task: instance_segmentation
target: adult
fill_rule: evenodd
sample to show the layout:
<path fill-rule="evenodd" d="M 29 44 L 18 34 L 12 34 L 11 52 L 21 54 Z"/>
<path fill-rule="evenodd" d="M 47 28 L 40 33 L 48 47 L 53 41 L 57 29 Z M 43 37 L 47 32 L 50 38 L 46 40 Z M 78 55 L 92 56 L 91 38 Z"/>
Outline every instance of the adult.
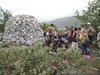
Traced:
<path fill-rule="evenodd" d="M 88 35 L 86 29 L 83 28 L 81 31 L 79 38 L 81 46 L 80 49 L 81 47 L 82 53 L 82 54 L 87 55 L 91 54 L 90 53 L 89 45 L 90 41 L 88 37 Z"/>
<path fill-rule="evenodd" d="M 55 29 L 53 24 L 51 24 L 50 27 L 49 26 L 47 30 L 50 32 L 48 33 L 51 33 L 55 34 Z"/>
<path fill-rule="evenodd" d="M 90 41 L 90 46 L 92 44 L 93 38 L 93 33 L 96 32 L 95 29 L 90 25 L 92 24 L 88 22 L 87 25 L 87 31 L 88 37 Z"/>
<path fill-rule="evenodd" d="M 79 39 L 79 37 L 81 33 L 81 29 L 80 26 L 77 30 L 77 35 L 78 43 L 78 47 L 81 48 L 81 43 Z"/>
<path fill-rule="evenodd" d="M 99 30 L 97 37 L 98 46 L 100 49 L 100 26 L 98 26 L 98 30 Z"/>
<path fill-rule="evenodd" d="M 48 26 L 47 33 L 47 38 L 46 42 L 47 46 L 51 46 L 50 45 L 55 38 L 56 38 L 56 34 L 58 34 L 56 32 L 53 24 L 51 24 L 49 28 Z"/>
<path fill-rule="evenodd" d="M 72 42 L 72 36 L 74 31 L 73 30 L 73 25 L 67 32 L 67 37 L 69 48 L 71 46 Z"/>
<path fill-rule="evenodd" d="M 78 32 L 76 27 L 75 26 L 74 31 L 72 37 L 72 47 L 73 49 L 77 49 L 78 51 L 78 37 L 77 39 Z"/>

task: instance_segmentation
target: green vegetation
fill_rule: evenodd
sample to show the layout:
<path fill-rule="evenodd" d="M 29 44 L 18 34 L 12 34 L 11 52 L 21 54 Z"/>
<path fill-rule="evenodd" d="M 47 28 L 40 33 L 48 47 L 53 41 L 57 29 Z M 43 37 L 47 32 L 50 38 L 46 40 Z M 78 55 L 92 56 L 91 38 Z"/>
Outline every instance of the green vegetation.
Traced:
<path fill-rule="evenodd" d="M 96 28 L 100 25 L 100 0 L 93 0 L 93 1 L 88 3 L 88 6 L 86 10 L 83 10 L 82 15 L 80 15 L 80 12 L 79 14 L 78 9 L 75 14 L 77 15 L 75 17 L 80 20 L 84 23 L 88 22 L 92 23 L 92 26 Z M 84 25 L 84 24 L 83 23 L 83 25 Z"/>
<path fill-rule="evenodd" d="M 47 30 L 48 26 L 49 28 L 51 24 L 43 23 L 45 24 L 41 25 L 41 27 L 43 30 Z M 53 24 L 53 25 L 56 31 L 58 29 L 56 25 Z"/>
<path fill-rule="evenodd" d="M 86 59 L 84 55 L 81 55 L 80 51 L 71 49 L 71 48 L 66 50 L 66 52 L 63 48 L 59 48 L 57 54 L 55 55 L 50 55 L 50 53 L 49 53 L 51 48 L 43 48 L 42 45 L 38 44 L 39 43 L 32 45 L 34 46 L 20 46 L 10 45 L 10 46 L 3 43 L 0 43 L 0 75 L 100 75 L 100 50 L 98 49 L 97 48 L 97 44 L 95 41 L 93 44 L 93 49 L 91 51 L 91 57 L 90 59 Z M 83 10 L 82 16 L 77 10 L 76 12 L 76 16 L 74 16 L 83 22 L 81 23 L 91 22 L 94 27 L 97 28 L 100 24 L 100 0 L 94 0 L 93 2 L 89 2 L 89 4 L 87 8 L 87 10 Z M 10 11 L 6 10 L 5 12 L 4 10 L 0 8 L 0 32 L 4 32 L 4 26 L 8 19 L 12 16 Z M 46 30 L 50 25 L 45 23 L 41 26 L 43 30 Z M 56 22 L 60 24 L 58 21 Z M 55 26 L 54 24 L 55 28 L 58 28 Z M 67 25 L 66 28 L 68 28 Z M 61 24 L 60 26 L 62 26 Z"/>
<path fill-rule="evenodd" d="M 3 10 L 1 7 L 0 10 L 0 32 L 4 32 L 4 28 L 5 24 L 8 20 L 11 16 L 12 18 L 12 15 L 10 11 L 8 10 Z"/>
<path fill-rule="evenodd" d="M 49 54 L 50 50 L 50 48 L 43 48 L 40 44 L 36 44 L 32 46 L 10 46 L 0 45 L 0 75 L 99 75 L 100 73 L 100 51 L 96 50 L 90 52 L 92 52 L 91 55 L 91 59 L 86 61 L 85 56 L 81 55 L 80 51 L 76 51 L 76 50 L 69 49 L 65 51 L 64 50 L 63 48 L 58 49 L 58 53 L 57 54 L 53 56 Z"/>

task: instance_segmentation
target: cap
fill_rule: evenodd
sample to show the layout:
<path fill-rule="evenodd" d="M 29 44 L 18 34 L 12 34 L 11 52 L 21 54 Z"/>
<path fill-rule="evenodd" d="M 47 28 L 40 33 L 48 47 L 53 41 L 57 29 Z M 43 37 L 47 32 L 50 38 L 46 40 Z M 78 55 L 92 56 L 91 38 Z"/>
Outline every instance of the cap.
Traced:
<path fill-rule="evenodd" d="M 89 22 L 86 24 L 90 25 L 92 23 Z"/>
<path fill-rule="evenodd" d="M 100 26 L 97 27 L 100 28 Z"/>

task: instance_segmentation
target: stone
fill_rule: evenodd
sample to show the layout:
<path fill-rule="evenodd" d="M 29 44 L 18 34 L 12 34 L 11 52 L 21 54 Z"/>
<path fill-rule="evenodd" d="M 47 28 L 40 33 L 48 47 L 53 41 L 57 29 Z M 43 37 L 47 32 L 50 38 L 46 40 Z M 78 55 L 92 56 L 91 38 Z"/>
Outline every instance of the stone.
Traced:
<path fill-rule="evenodd" d="M 11 18 L 7 21 L 5 25 L 5 29 L 3 37 L 3 42 L 7 43 L 5 44 L 14 43 L 18 45 L 22 44 L 23 46 L 23 44 L 26 45 L 31 45 L 35 43 L 36 42 L 43 42 L 44 40 L 43 36 L 43 32 L 42 28 L 41 28 L 39 23 L 36 18 L 32 17 L 34 16 L 26 15 L 19 15 L 15 16 Z"/>

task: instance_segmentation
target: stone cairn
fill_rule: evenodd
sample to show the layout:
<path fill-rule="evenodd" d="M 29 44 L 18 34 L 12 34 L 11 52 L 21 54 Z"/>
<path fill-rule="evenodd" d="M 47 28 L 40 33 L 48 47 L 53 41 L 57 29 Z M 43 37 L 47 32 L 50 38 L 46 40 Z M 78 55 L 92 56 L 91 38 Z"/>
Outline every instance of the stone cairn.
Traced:
<path fill-rule="evenodd" d="M 38 20 L 37 22 L 37 18 L 36 20 L 33 16 L 25 15 L 17 15 L 17 16 L 10 18 L 7 22 L 5 26 L 5 31 L 3 37 L 3 42 L 7 43 L 5 44 L 10 44 L 25 45 L 31 45 L 37 42 L 39 42 L 43 41 L 43 31 L 40 26 Z"/>

